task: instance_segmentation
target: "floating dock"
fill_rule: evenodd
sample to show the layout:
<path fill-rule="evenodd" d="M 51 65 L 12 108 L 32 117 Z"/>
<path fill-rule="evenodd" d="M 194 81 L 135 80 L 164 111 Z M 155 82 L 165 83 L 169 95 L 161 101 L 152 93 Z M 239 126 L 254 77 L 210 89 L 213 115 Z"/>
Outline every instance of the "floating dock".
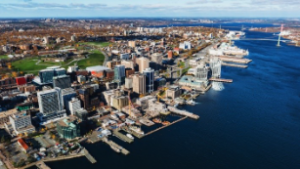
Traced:
<path fill-rule="evenodd" d="M 113 130 L 113 135 L 120 139 L 121 140 L 128 143 L 132 143 L 133 141 L 134 140 L 127 137 L 127 136 L 119 132 L 119 130 L 115 129 L 117 130 Z"/>
<path fill-rule="evenodd" d="M 185 110 L 181 110 L 176 108 L 172 106 L 168 106 L 168 109 L 172 112 L 176 114 L 186 116 L 193 119 L 198 119 L 201 117 L 197 115 L 192 113 Z"/>
<path fill-rule="evenodd" d="M 187 116 L 186 116 L 184 117 L 183 117 L 175 121 L 174 121 L 168 125 L 160 127 L 145 134 L 144 136 L 147 136 L 162 129 L 174 124 L 187 118 Z"/>
<path fill-rule="evenodd" d="M 102 141 L 107 144 L 115 151 L 118 153 L 121 153 L 125 155 L 128 155 L 130 152 L 116 143 L 112 141 L 107 139 L 108 138 L 103 138 Z"/>
<path fill-rule="evenodd" d="M 234 81 L 231 79 L 227 79 L 213 78 L 208 79 L 211 81 L 220 82 L 232 83 Z"/>

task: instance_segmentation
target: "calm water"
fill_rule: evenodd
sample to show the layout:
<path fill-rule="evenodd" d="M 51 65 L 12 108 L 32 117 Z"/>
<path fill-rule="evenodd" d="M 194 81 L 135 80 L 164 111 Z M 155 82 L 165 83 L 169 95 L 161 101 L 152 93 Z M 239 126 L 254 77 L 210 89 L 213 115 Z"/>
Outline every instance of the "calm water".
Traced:
<path fill-rule="evenodd" d="M 253 60 L 247 69 L 224 67 L 222 73 L 222 78 L 230 78 L 235 81 L 231 84 L 225 84 L 225 90 L 218 92 L 211 90 L 196 100 L 201 103 L 193 107 L 187 106 L 183 108 L 202 116 L 198 121 L 188 119 L 148 136 L 129 145 L 116 140 L 132 153 L 126 157 L 112 151 L 108 146 L 101 143 L 86 146 L 88 150 L 99 161 L 93 165 L 84 158 L 48 163 L 52 169 L 68 168 L 73 169 L 97 169 L 101 168 L 108 169 L 117 169 L 121 168 L 136 169 L 140 168 L 147 169 L 161 169 L 165 168 L 180 169 L 186 168 L 191 169 L 207 168 L 252 169 L 279 168 L 300 169 L 300 48 L 284 45 L 277 49 L 276 42 L 266 41 L 236 41 L 236 45 L 245 49 L 249 49 L 250 55 L 247 57 Z M 261 33 L 247 32 L 247 38 L 266 37 L 273 36 L 269 33 Z"/>

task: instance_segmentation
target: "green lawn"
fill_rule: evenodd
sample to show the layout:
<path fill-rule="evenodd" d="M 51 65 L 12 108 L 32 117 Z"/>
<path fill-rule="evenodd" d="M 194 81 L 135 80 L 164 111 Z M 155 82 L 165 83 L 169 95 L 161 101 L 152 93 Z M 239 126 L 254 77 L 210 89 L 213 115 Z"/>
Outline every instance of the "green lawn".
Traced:
<path fill-rule="evenodd" d="M 8 56 L 6 55 L 0 55 L 0 59 L 8 59 Z"/>
<path fill-rule="evenodd" d="M 26 58 L 13 62 L 12 63 L 12 69 L 16 70 L 17 71 L 22 71 L 26 73 L 32 73 L 37 74 L 39 70 L 43 69 L 49 66 L 47 65 L 36 65 L 36 62 L 40 59 L 37 57 L 34 57 L 30 58 Z"/>
<path fill-rule="evenodd" d="M 100 51 L 93 51 L 93 53 L 89 55 L 89 58 L 87 59 L 78 61 L 77 64 L 79 67 L 80 68 L 85 68 L 91 66 L 99 65 L 103 65 L 103 64 L 105 57 Z"/>
<path fill-rule="evenodd" d="M 42 69 L 44 69 L 51 66 L 60 66 L 66 68 L 69 66 L 74 65 L 76 62 L 71 62 L 73 63 L 69 64 L 73 59 L 68 59 L 64 62 L 40 62 L 39 64 L 35 64 L 40 60 L 39 57 L 30 57 L 32 58 L 27 58 L 13 62 L 12 63 L 12 69 L 16 71 L 21 71 L 25 73 L 29 73 L 38 74 L 38 72 Z M 79 61 L 77 61 L 77 65 L 81 68 L 83 69 L 90 66 L 100 65 L 104 65 L 103 64 L 105 57 L 100 51 L 96 51 L 96 50 L 91 54 L 90 54 L 88 59 L 84 59 Z"/>

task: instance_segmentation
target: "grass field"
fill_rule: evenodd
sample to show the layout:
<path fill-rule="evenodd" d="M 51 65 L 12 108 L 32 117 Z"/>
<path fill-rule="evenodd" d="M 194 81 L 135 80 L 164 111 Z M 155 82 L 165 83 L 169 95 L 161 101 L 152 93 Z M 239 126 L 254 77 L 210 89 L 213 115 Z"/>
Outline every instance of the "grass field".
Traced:
<path fill-rule="evenodd" d="M 6 55 L 0 55 L 0 59 L 8 59 L 8 56 Z"/>
<path fill-rule="evenodd" d="M 83 69 L 89 66 L 102 65 L 104 61 L 105 57 L 100 51 L 93 51 L 92 54 L 89 55 L 89 58 L 78 61 L 70 63 L 74 59 L 69 59 L 64 62 L 40 62 L 37 64 L 36 64 L 40 59 L 39 57 L 35 57 L 27 58 L 13 62 L 12 63 L 12 69 L 16 71 L 21 71 L 25 73 L 29 73 L 38 74 L 38 73 L 41 69 L 45 69 L 46 67 L 53 66 L 60 66 L 66 68 L 71 65 L 73 65 L 77 62 L 77 65 L 81 68 Z"/>
<path fill-rule="evenodd" d="M 103 64 L 105 57 L 100 51 L 93 51 L 93 53 L 89 55 L 89 58 L 87 59 L 78 61 L 77 64 L 79 67 L 80 68 L 85 68 L 91 66 L 99 65 L 103 65 Z"/>

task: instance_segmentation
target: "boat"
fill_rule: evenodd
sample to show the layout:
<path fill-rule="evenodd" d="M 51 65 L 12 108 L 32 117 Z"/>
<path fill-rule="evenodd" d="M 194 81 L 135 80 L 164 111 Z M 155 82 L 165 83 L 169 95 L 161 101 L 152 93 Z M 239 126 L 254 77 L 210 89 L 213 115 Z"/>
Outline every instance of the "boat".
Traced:
<path fill-rule="evenodd" d="M 161 119 L 157 118 L 154 118 L 152 121 L 156 123 L 162 123 Z"/>
<path fill-rule="evenodd" d="M 161 123 L 165 126 L 170 125 L 170 122 L 169 121 L 165 121 Z"/>
<path fill-rule="evenodd" d="M 142 129 L 136 126 L 129 126 L 129 129 L 141 135 L 144 135 L 144 132 L 141 130 Z"/>
<path fill-rule="evenodd" d="M 130 134 L 129 133 L 125 135 L 127 136 L 127 137 L 133 140 L 134 140 L 134 137 Z"/>

